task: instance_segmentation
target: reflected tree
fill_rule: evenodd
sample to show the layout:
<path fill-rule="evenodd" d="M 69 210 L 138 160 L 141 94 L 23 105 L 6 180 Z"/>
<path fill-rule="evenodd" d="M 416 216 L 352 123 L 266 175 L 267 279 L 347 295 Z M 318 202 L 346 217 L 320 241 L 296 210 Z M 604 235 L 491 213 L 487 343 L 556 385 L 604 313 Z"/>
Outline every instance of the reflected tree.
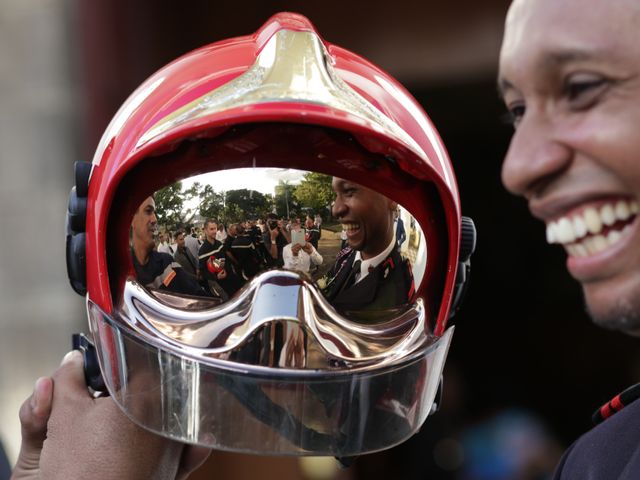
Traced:
<path fill-rule="evenodd" d="M 275 213 L 280 217 L 289 218 L 292 214 L 292 212 L 298 210 L 299 205 L 294 196 L 295 185 L 290 184 L 288 181 L 280 180 L 278 184 L 275 187 Z"/>
<path fill-rule="evenodd" d="M 310 172 L 305 174 L 299 185 L 295 187 L 293 194 L 294 198 L 301 206 L 305 210 L 312 210 L 323 215 L 330 209 L 331 203 L 334 199 L 335 195 L 331 186 L 332 176 L 314 172 Z"/>
<path fill-rule="evenodd" d="M 254 190 L 241 189 L 226 191 L 225 200 L 225 221 L 232 222 L 245 220 L 249 218 L 258 218 L 263 217 L 270 210 L 271 204 L 269 197 L 262 193 Z M 230 218 L 236 216 L 241 218 Z"/>
<path fill-rule="evenodd" d="M 212 218 L 220 220 L 226 223 L 240 222 L 251 218 L 263 218 L 274 209 L 274 197 L 254 190 L 242 189 L 226 191 L 215 191 L 212 185 L 203 185 L 195 181 L 189 189 L 182 190 L 183 186 L 182 182 L 177 182 L 159 190 L 155 193 L 156 211 L 159 226 L 167 230 L 174 230 L 179 227 L 191 224 L 198 215 L 200 219 Z"/>
<path fill-rule="evenodd" d="M 154 195 L 157 221 L 160 226 L 171 228 L 176 225 L 183 223 L 183 218 L 184 196 L 182 192 L 182 182 L 177 182 L 157 191 Z"/>
<path fill-rule="evenodd" d="M 193 213 L 199 213 L 202 218 L 223 219 L 225 215 L 225 192 L 215 192 L 211 185 L 206 185 L 198 190 L 198 196 L 200 200 L 199 204 Z"/>

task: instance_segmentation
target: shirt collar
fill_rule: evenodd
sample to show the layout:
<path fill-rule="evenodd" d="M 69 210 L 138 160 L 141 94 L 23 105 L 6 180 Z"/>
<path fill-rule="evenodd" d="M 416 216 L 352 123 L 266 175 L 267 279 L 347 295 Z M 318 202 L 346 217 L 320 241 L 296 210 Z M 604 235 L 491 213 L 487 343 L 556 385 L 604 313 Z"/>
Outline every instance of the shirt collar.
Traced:
<path fill-rule="evenodd" d="M 391 253 L 395 245 L 395 238 L 392 237 L 390 242 L 386 249 L 376 256 L 366 260 L 362 259 L 360 250 L 355 253 L 354 262 L 360 260 L 361 262 L 359 275 L 357 279 L 359 281 L 366 277 L 369 273 L 370 269 L 372 270 L 384 261 Z"/>

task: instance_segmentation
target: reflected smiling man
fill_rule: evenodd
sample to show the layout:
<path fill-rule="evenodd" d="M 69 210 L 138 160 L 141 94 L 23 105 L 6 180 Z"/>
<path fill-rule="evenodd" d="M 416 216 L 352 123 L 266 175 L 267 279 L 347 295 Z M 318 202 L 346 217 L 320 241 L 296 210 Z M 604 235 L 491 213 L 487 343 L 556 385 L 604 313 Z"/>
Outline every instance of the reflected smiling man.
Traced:
<path fill-rule="evenodd" d="M 346 230 L 348 247 L 339 253 L 333 266 L 321 282 L 324 295 L 335 308 L 343 311 L 385 309 L 406 303 L 413 294 L 413 280 L 408 260 L 402 259 L 395 248 L 394 214 L 398 205 L 384 196 L 358 184 L 334 177 L 332 187 L 336 195 L 332 210 L 333 216 L 337 218 Z"/>
<path fill-rule="evenodd" d="M 640 192 L 640 2 L 636 0 L 515 0 L 509 10 L 500 58 L 499 88 L 514 121 L 515 131 L 503 167 L 503 181 L 510 192 L 525 197 L 533 215 L 546 223 L 548 243 L 562 244 L 567 253 L 567 267 L 571 275 L 581 283 L 589 313 L 598 325 L 636 335 L 640 334 L 640 234 L 637 215 Z M 565 455 L 556 473 L 556 479 L 640 479 L 640 401 L 636 401 L 640 387 L 633 387 L 601 409 L 600 416 L 604 421 L 577 441 Z"/>

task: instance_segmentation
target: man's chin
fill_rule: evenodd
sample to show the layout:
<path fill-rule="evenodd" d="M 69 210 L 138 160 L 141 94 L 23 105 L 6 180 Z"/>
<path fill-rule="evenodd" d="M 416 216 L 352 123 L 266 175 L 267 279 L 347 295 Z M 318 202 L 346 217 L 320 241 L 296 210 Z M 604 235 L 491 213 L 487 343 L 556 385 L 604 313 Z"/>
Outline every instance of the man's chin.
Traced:
<path fill-rule="evenodd" d="M 349 239 L 347 241 L 347 245 L 353 250 L 362 250 L 362 242 L 360 241 Z"/>
<path fill-rule="evenodd" d="M 586 302 L 587 311 L 595 324 L 603 328 L 620 331 L 633 336 L 640 336 L 640 305 L 637 305 L 640 301 L 633 302 L 623 298 L 618 298 L 609 304 L 605 305 L 596 304 L 592 305 L 587 297 Z"/>

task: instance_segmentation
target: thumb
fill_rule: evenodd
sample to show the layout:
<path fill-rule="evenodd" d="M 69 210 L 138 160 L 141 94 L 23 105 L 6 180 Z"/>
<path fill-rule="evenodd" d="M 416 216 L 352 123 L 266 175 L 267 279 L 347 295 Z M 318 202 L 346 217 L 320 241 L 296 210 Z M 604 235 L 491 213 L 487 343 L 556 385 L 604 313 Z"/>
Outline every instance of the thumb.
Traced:
<path fill-rule="evenodd" d="M 12 476 L 13 480 L 37 478 L 40 461 L 40 455 L 47 432 L 47 424 L 51 411 L 53 392 L 53 383 L 50 377 L 41 377 L 36 382 L 33 393 L 21 406 L 19 413 L 22 441 L 19 456 Z"/>
<path fill-rule="evenodd" d="M 86 382 L 84 372 L 84 362 L 82 353 L 78 350 L 73 350 L 66 354 L 60 366 L 53 374 L 53 382 L 62 388 L 56 388 L 54 393 L 56 397 L 61 396 L 68 396 L 72 398 L 91 398 Z"/>

